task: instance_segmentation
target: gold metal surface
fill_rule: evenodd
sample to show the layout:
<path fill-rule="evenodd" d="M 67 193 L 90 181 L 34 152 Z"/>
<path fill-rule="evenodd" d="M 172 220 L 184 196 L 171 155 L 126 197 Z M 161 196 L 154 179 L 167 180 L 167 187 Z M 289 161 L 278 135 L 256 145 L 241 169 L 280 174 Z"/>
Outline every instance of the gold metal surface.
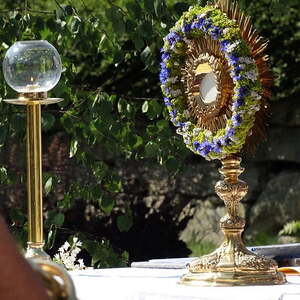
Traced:
<path fill-rule="evenodd" d="M 34 256 L 43 253 L 42 248 L 44 243 L 43 234 L 43 215 L 42 184 L 42 156 L 41 133 L 41 104 L 40 104 L 33 101 L 28 103 L 27 108 L 27 184 L 28 206 L 28 245 L 26 257 Z"/>
<path fill-rule="evenodd" d="M 76 300 L 76 293 L 74 285 L 72 280 L 70 276 L 67 272 L 63 267 L 51 261 L 47 261 L 43 259 L 38 259 L 30 259 L 29 261 L 34 270 L 38 272 L 41 277 L 45 287 L 48 295 L 51 300 Z"/>
<path fill-rule="evenodd" d="M 241 159 L 236 156 L 229 156 L 221 161 L 223 166 L 219 171 L 224 177 L 224 180 L 217 182 L 215 189 L 219 197 L 224 201 L 228 212 L 220 221 L 220 226 L 225 236 L 223 244 L 216 250 L 210 254 L 201 257 L 197 260 L 191 263 L 189 267 L 189 273 L 182 277 L 180 283 L 187 285 L 216 286 L 251 285 L 265 285 L 282 284 L 286 282 L 284 274 L 277 271 L 278 266 L 274 260 L 261 256 L 255 254 L 247 250 L 242 240 L 241 235 L 244 230 L 245 224 L 244 219 L 239 216 L 238 206 L 240 201 L 247 193 L 248 189 L 248 185 L 237 178 L 244 170 L 240 165 Z"/>
<path fill-rule="evenodd" d="M 26 105 L 34 103 L 44 105 L 59 103 L 60 102 L 64 100 L 61 98 L 56 98 L 38 99 L 33 100 L 27 99 L 22 99 L 18 98 L 16 99 L 8 99 L 2 100 L 5 102 L 9 104 L 20 105 Z"/>

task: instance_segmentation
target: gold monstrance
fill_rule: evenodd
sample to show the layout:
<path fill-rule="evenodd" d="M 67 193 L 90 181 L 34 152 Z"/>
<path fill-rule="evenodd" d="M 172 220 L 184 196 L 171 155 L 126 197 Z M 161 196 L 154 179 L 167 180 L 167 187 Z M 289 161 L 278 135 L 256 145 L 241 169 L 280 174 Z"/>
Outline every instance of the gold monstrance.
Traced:
<path fill-rule="evenodd" d="M 205 7 L 195 6 L 184 14 L 166 38 L 162 54 L 161 74 L 160 78 L 165 99 L 173 124 L 178 127 L 177 133 L 183 136 L 185 144 L 194 152 L 209 160 L 219 159 L 223 165 L 218 171 L 225 177 L 215 185 L 216 194 L 224 201 L 228 213 L 220 220 L 220 226 L 225 236 L 224 242 L 217 250 L 194 261 L 189 266 L 189 272 L 181 278 L 180 284 L 193 285 L 216 286 L 281 284 L 286 282 L 284 275 L 277 271 L 278 267 L 275 261 L 252 253 L 245 246 L 241 237 L 246 222 L 240 217 L 238 208 L 240 200 L 247 194 L 248 185 L 237 177 L 245 170 L 240 167 L 240 153 L 246 150 L 254 151 L 256 143 L 265 137 L 265 118 L 267 109 L 266 100 L 270 95 L 269 88 L 272 82 L 267 66 L 268 57 L 263 53 L 268 43 L 261 38 L 253 27 L 250 18 L 241 13 L 237 5 L 227 0 L 219 0 Z"/>

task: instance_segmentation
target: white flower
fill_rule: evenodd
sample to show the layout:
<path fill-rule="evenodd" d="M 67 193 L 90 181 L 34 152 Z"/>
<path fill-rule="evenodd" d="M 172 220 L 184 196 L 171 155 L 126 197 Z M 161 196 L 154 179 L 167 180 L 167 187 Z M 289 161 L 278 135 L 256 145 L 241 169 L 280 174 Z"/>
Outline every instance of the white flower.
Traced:
<path fill-rule="evenodd" d="M 259 100 L 263 97 L 261 95 L 254 91 L 251 91 L 251 97 L 256 98 L 258 100 Z"/>
<path fill-rule="evenodd" d="M 240 60 L 241 63 L 248 64 L 254 64 L 255 62 L 255 60 L 249 57 L 241 57 Z"/>
<path fill-rule="evenodd" d="M 212 132 L 208 130 L 205 134 L 205 135 L 207 138 L 211 136 L 212 136 Z"/>
<path fill-rule="evenodd" d="M 184 110 L 184 114 L 186 118 L 189 118 L 190 117 L 190 113 L 189 110 Z"/>
<path fill-rule="evenodd" d="M 185 38 L 183 38 L 183 41 L 188 45 L 189 45 L 193 42 L 189 39 L 188 40 L 185 36 Z"/>
<path fill-rule="evenodd" d="M 199 128 L 194 128 L 193 131 L 193 136 L 198 136 L 201 131 L 201 129 Z"/>
<path fill-rule="evenodd" d="M 172 77 L 168 78 L 167 82 L 172 84 L 176 83 L 176 82 L 178 79 L 177 75 L 176 77 Z"/>
<path fill-rule="evenodd" d="M 230 29 L 229 28 L 225 28 L 223 31 L 224 34 L 227 34 L 228 33 Z M 226 16 L 227 18 L 227 15 Z"/>
<path fill-rule="evenodd" d="M 258 74 L 257 70 L 253 70 L 249 71 L 245 73 L 244 74 L 245 77 L 253 81 L 256 81 L 258 76 Z"/>
<path fill-rule="evenodd" d="M 240 41 L 236 41 L 236 42 L 227 47 L 227 52 L 230 53 L 234 51 L 236 47 L 240 44 Z"/>
<path fill-rule="evenodd" d="M 59 249 L 62 249 L 63 252 L 63 250 L 67 251 L 70 246 L 70 245 L 67 240 L 62 247 Z"/>
<path fill-rule="evenodd" d="M 76 259 L 81 250 L 82 243 L 77 237 L 73 237 L 73 241 L 71 246 L 67 241 L 59 248 L 58 253 L 54 255 L 54 261 L 64 265 L 65 266 L 67 270 L 81 270 L 85 268 L 84 264 L 82 259 L 81 259 L 77 261 Z"/>

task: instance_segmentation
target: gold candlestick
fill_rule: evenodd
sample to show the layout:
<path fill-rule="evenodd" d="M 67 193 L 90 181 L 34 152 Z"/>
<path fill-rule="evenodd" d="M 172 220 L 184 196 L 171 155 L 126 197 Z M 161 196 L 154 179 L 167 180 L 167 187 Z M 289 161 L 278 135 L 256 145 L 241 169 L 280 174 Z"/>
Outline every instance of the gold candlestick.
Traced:
<path fill-rule="evenodd" d="M 43 249 L 44 244 L 43 231 L 43 200 L 42 195 L 43 191 L 42 184 L 42 147 L 41 140 L 42 142 L 41 133 L 41 105 L 44 104 L 56 103 L 61 101 L 64 99 L 56 98 L 48 98 L 46 92 L 41 93 L 24 93 L 20 94 L 18 99 L 8 99 L 3 101 L 11 104 L 22 105 L 26 105 L 27 109 L 27 179 L 28 211 L 28 236 L 27 249 L 25 255 L 28 258 L 50 258 Z"/>
<path fill-rule="evenodd" d="M 238 176 L 245 170 L 240 167 L 241 158 L 233 155 L 221 160 L 223 167 L 218 171 L 224 176 L 224 180 L 217 182 L 215 189 L 219 197 L 224 201 L 228 212 L 220 221 L 220 226 L 225 236 L 225 240 L 219 248 L 210 254 L 201 257 L 189 265 L 189 273 L 183 276 L 180 283 L 188 285 L 219 286 L 273 284 L 281 284 L 285 282 L 285 276 L 281 273 L 277 272 L 277 265 L 275 261 L 262 256 L 257 255 L 247 250 L 242 240 L 241 235 L 244 230 L 245 224 L 244 219 L 239 216 L 239 211 L 238 206 L 241 199 L 247 194 L 248 186 L 245 182 L 238 179 Z"/>

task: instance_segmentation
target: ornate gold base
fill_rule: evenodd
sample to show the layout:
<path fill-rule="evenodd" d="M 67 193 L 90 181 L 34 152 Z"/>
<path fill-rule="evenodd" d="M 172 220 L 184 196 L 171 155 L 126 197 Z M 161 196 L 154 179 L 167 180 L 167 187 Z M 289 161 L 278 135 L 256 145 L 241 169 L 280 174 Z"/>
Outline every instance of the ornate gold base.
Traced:
<path fill-rule="evenodd" d="M 225 177 L 223 181 L 219 181 L 216 185 L 216 192 L 225 203 L 228 213 L 220 220 L 220 226 L 225 236 L 225 240 L 221 246 L 211 254 L 206 255 L 191 263 L 189 267 L 189 273 L 182 277 L 180 283 L 185 285 L 216 286 L 267 285 L 282 284 L 286 282 L 284 274 L 277 271 L 278 267 L 275 261 L 262 256 L 259 256 L 249 251 L 244 245 L 241 236 L 245 226 L 245 221 L 238 214 L 238 206 L 239 202 L 246 194 L 248 190 L 248 185 L 244 182 L 239 180 L 238 177 L 244 170 L 240 166 L 241 159 L 232 155 L 222 160 L 223 167 L 219 171 Z"/>
<path fill-rule="evenodd" d="M 232 249 L 233 243 L 224 242 L 217 250 L 210 254 L 206 255 L 191 263 L 189 269 L 189 273 L 183 276 L 180 283 L 187 285 L 214 286 L 231 286 L 254 285 L 269 285 L 282 284 L 286 282 L 285 276 L 283 273 L 277 272 L 277 265 L 275 261 L 262 256 L 255 255 L 244 247 L 241 248 L 242 244 L 238 244 L 240 249 Z"/>
<path fill-rule="evenodd" d="M 44 243 L 32 243 L 28 242 L 27 244 L 27 248 L 25 254 L 25 256 L 28 260 L 28 258 L 33 259 L 39 259 L 50 260 L 50 256 L 43 250 Z"/>

